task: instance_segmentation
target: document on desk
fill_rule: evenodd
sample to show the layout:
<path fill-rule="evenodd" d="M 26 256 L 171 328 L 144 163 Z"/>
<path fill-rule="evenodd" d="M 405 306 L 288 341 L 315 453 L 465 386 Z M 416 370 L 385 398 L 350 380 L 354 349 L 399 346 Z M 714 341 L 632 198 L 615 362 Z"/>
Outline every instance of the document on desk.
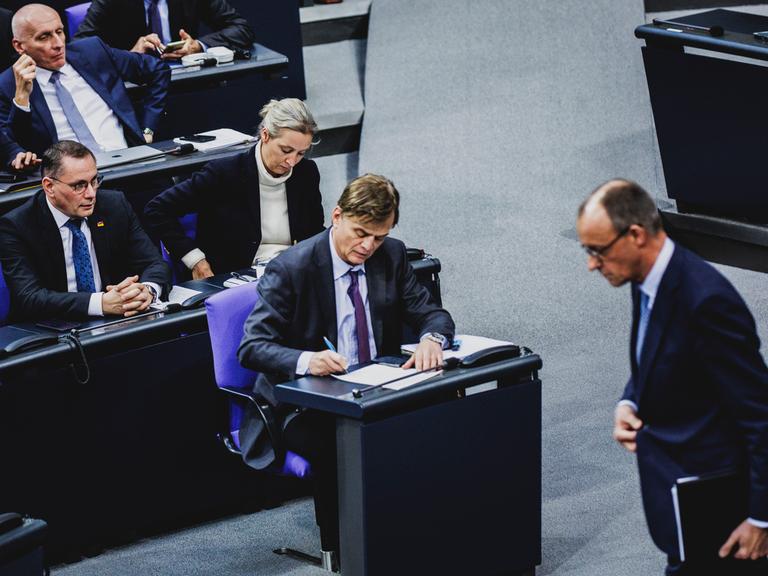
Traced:
<path fill-rule="evenodd" d="M 480 336 L 457 334 L 454 338 L 454 344 L 459 344 L 452 349 L 443 351 L 443 359 L 454 358 L 462 359 L 470 355 L 480 351 L 500 346 L 513 344 L 512 342 L 499 340 Z M 401 346 L 401 352 L 405 354 L 413 354 L 418 344 L 414 343 Z"/>
<path fill-rule="evenodd" d="M 372 386 L 381 385 L 385 388 L 396 390 L 400 390 L 428 379 L 442 373 L 442 371 L 432 371 L 424 373 L 417 373 L 418 371 L 414 369 L 403 369 L 398 367 L 379 364 L 371 364 L 347 374 L 333 374 L 332 376 L 336 379 L 355 384 Z M 391 385 L 386 383 L 391 381 Z M 409 375 L 413 375 L 410 377 L 405 377 Z"/>
<path fill-rule="evenodd" d="M 171 290 L 168 296 L 168 303 L 174 303 L 183 304 L 186 300 L 199 294 L 202 292 L 185 287 L 174 285 Z"/>

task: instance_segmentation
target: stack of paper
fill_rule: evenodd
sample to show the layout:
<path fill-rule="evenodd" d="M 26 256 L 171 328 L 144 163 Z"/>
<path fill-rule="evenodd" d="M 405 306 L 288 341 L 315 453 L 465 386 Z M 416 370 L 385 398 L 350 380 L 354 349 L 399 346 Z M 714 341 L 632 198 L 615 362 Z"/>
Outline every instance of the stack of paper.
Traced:
<path fill-rule="evenodd" d="M 454 358 L 462 359 L 476 352 L 500 346 L 513 344 L 512 342 L 504 341 L 478 336 L 459 334 L 454 337 L 454 343 L 460 344 L 457 350 L 445 350 L 443 354 L 443 359 Z M 413 354 L 418 344 L 408 344 L 401 347 L 401 352 L 405 354 Z"/>

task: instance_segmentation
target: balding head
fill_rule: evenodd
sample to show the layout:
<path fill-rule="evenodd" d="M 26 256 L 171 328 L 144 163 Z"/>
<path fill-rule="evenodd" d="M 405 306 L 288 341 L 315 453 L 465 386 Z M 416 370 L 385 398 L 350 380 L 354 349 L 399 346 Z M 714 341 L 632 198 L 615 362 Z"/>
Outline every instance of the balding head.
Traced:
<path fill-rule="evenodd" d="M 612 179 L 598 186 L 582 204 L 579 208 L 579 217 L 602 210 L 608 215 L 615 231 L 620 231 L 634 224 L 642 226 L 650 234 L 656 236 L 662 229 L 662 223 L 655 203 L 649 194 L 638 184 L 632 181 L 624 179 Z"/>
<path fill-rule="evenodd" d="M 11 24 L 13 37 L 18 40 L 23 40 L 29 37 L 31 33 L 32 26 L 39 22 L 58 20 L 60 21 L 58 13 L 52 8 L 46 5 L 34 3 L 36 4 L 28 4 L 20 8 L 13 16 Z"/>
<path fill-rule="evenodd" d="M 642 282 L 652 267 L 666 239 L 654 201 L 637 183 L 623 179 L 613 179 L 597 187 L 580 206 L 576 226 L 579 238 L 588 255 L 588 269 L 599 271 L 612 285 L 619 286 L 629 281 Z"/>
<path fill-rule="evenodd" d="M 66 63 L 65 56 L 65 37 L 62 22 L 57 12 L 50 7 L 42 4 L 28 4 L 19 9 L 12 18 L 13 48 L 22 56 L 27 55 L 32 59 L 37 66 L 51 70 L 58 70 Z"/>

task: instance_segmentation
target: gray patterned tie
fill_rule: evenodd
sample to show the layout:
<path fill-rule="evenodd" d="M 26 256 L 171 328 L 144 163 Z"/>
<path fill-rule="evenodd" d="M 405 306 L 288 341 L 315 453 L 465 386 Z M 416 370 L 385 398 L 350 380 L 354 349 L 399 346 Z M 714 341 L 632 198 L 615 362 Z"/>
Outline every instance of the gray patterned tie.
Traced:
<path fill-rule="evenodd" d="M 55 71 L 51 74 L 50 81 L 54 86 L 56 93 L 66 118 L 73 130 L 79 142 L 94 152 L 101 150 L 101 146 L 97 143 L 75 103 L 70 93 L 61 83 L 60 76 L 60 72 Z"/>

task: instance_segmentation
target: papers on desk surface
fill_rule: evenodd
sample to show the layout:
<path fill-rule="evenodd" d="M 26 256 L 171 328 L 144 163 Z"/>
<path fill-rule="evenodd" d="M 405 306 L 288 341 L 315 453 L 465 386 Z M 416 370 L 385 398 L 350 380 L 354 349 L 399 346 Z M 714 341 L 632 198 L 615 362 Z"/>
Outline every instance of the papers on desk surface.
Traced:
<path fill-rule="evenodd" d="M 479 336 L 461 334 L 457 334 L 454 338 L 454 349 L 459 344 L 458 349 L 445 350 L 443 354 L 444 359 L 453 358 L 463 359 L 473 353 L 499 346 L 513 344 L 512 342 L 505 341 Z M 418 344 L 414 343 L 401 346 L 401 352 L 405 354 L 413 354 Z"/>
<path fill-rule="evenodd" d="M 394 390 L 399 390 L 428 379 L 442 373 L 442 371 L 434 371 L 417 374 L 415 369 L 404 369 L 392 366 L 374 363 L 346 374 L 333 374 L 332 376 L 336 379 L 355 384 L 373 386 L 385 384 L 382 387 Z M 414 375 L 406 378 L 410 374 Z M 384 383 L 393 382 L 390 384 Z"/>
<path fill-rule="evenodd" d="M 171 290 L 168 296 L 167 301 L 170 303 L 174 303 L 183 304 L 187 300 L 192 297 L 202 293 L 203 292 L 176 285 L 174 285 Z"/>
<path fill-rule="evenodd" d="M 227 128 L 218 129 L 199 133 L 199 135 L 208 136 L 213 136 L 215 139 L 208 142 L 191 142 L 178 138 L 174 138 L 174 142 L 180 145 L 185 144 L 192 144 L 195 150 L 202 152 L 208 152 L 257 140 L 248 134 Z"/>

